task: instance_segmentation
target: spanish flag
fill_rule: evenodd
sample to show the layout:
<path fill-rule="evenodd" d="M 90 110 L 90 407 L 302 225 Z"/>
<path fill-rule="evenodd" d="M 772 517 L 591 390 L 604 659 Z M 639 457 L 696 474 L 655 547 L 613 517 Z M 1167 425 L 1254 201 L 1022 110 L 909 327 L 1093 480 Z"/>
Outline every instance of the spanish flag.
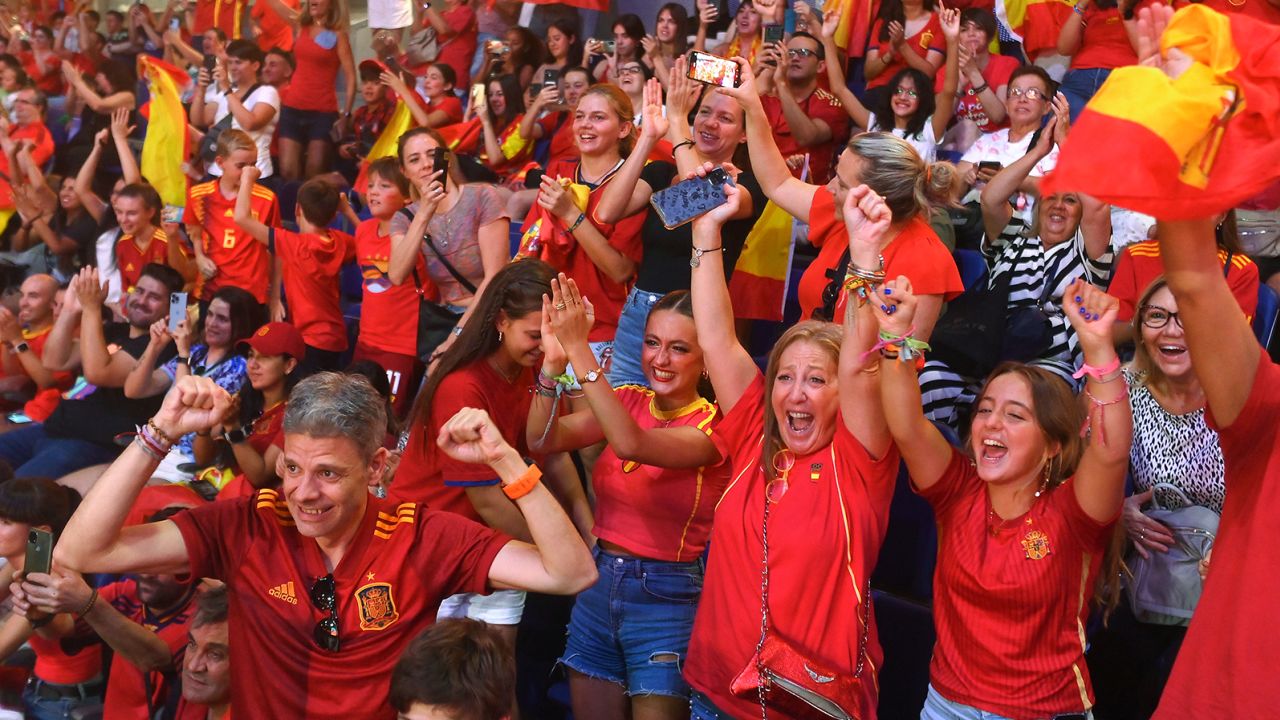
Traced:
<path fill-rule="evenodd" d="M 824 15 L 834 12 L 840 12 L 840 17 L 835 36 L 836 45 L 851 58 L 863 57 L 867 48 L 870 31 L 874 21 L 874 5 L 879 4 L 866 0 L 826 0 L 823 6 Z"/>
<path fill-rule="evenodd" d="M 565 266 L 565 260 L 575 241 L 559 219 L 535 202 L 527 215 L 523 224 L 524 230 L 520 245 L 512 261 L 530 258 L 540 259 L 557 268 Z M 590 199 L 590 188 L 586 185 L 574 183 L 568 178 L 561 177 L 556 180 L 567 190 L 574 206 L 583 212 L 587 210 Z"/>
<path fill-rule="evenodd" d="M 354 188 L 359 193 L 363 195 L 368 189 L 367 169 L 372 161 L 385 157 L 396 155 L 399 138 L 409 129 L 413 126 L 413 116 L 404 99 L 398 98 L 391 117 L 361 164 Z"/>
<path fill-rule="evenodd" d="M 470 120 L 441 127 L 438 130 L 448 146 L 455 154 L 477 154 L 483 143 L 483 129 L 479 117 L 474 117 Z"/>
<path fill-rule="evenodd" d="M 140 172 L 158 192 L 164 204 L 181 207 L 186 203 L 187 179 L 181 167 L 190 154 L 187 118 L 181 100 L 177 77 L 190 81 L 186 73 L 164 62 L 142 55 L 138 60 L 143 76 L 148 79 L 150 96 L 148 125 L 140 160 Z"/>
<path fill-rule="evenodd" d="M 729 290 L 736 318 L 781 321 L 792 260 L 794 218 L 771 201 L 766 204 L 749 233 L 730 280 Z"/>
<path fill-rule="evenodd" d="M 995 11 L 997 16 L 1023 44 L 1024 51 L 1028 57 L 1034 59 L 1042 52 L 1047 51 L 1056 53 L 1057 42 L 1061 29 L 1073 11 L 1074 3 L 1070 0 L 997 0 Z M 998 38 L 991 38 L 996 47 L 992 52 L 998 52 Z"/>
<path fill-rule="evenodd" d="M 1280 29 L 1237 13 L 1223 15 L 1200 5 L 1191 5 L 1176 12 L 1161 39 L 1162 53 L 1177 47 L 1194 61 L 1190 68 L 1174 80 L 1155 67 L 1133 66 L 1115 69 L 1081 114 L 1061 152 L 1056 170 L 1045 179 L 1042 192 L 1081 191 L 1110 203 L 1167 220 L 1207 217 L 1229 209 L 1264 190 L 1280 176 Z"/>

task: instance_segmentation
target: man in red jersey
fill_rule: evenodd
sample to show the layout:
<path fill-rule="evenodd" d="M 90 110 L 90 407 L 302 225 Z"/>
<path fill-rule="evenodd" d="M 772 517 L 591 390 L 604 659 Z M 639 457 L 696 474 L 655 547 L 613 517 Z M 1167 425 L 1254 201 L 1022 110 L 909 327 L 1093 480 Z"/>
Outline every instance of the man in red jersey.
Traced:
<path fill-rule="evenodd" d="M 44 367 L 41 361 L 54 321 L 53 305 L 58 287 L 55 279 L 46 273 L 29 276 L 22 284 L 18 315 L 0 308 L 0 341 L 5 342 L 0 348 L 0 369 L 4 370 L 0 382 L 0 391 L 6 396 L 24 393 L 34 384 L 36 394 L 23 405 L 23 412 L 33 421 L 42 422 L 57 404 L 61 390 L 69 386 L 73 379 L 70 372 L 54 371 Z"/>
<path fill-rule="evenodd" d="M 536 544 L 521 543 L 456 515 L 370 495 L 387 468 L 386 404 L 364 377 L 325 372 L 307 378 L 294 389 L 286 410 L 284 450 L 277 464 L 283 487 L 242 499 L 208 504 L 164 522 L 121 528 L 125 515 L 174 437 L 208 428 L 225 414 L 231 396 L 205 377 L 182 377 L 166 397 L 161 409 L 91 490 L 55 551 L 57 564 L 80 571 L 124 572 L 139 568 L 222 578 L 228 586 L 231 611 L 232 692 L 239 716 L 257 718 L 353 717 L 387 719 L 395 716 L 387 696 L 392 666 L 406 643 L 433 622 L 441 600 L 453 593 L 511 589 L 572 595 L 596 580 L 593 559 L 566 515 L 531 467 L 504 441 L 484 411 L 464 409 L 442 428 L 436 442 L 458 460 L 488 463 L 525 516 Z"/>
<path fill-rule="evenodd" d="M 825 50 L 817 39 L 806 33 L 797 33 L 787 43 L 786 56 L 779 59 L 777 67 L 765 73 L 772 78 L 774 92 L 761 98 L 775 141 L 784 157 L 806 153 L 810 156 L 811 183 L 824 184 L 830 179 L 830 169 L 836 145 L 847 140 L 849 119 L 839 100 L 832 94 L 818 87 L 818 79 L 825 71 Z"/>
<path fill-rule="evenodd" d="M 44 167 L 52 156 L 55 148 L 54 139 L 44 122 L 47 105 L 47 97 L 37 89 L 28 87 L 13 93 L 11 117 L 12 121 L 0 127 L 0 143 L 13 142 L 25 142 L 31 144 L 31 158 L 37 167 Z M 0 156 L 0 210 L 15 208 L 9 178 L 14 175 L 9 163 L 9 152 L 2 152 Z"/>

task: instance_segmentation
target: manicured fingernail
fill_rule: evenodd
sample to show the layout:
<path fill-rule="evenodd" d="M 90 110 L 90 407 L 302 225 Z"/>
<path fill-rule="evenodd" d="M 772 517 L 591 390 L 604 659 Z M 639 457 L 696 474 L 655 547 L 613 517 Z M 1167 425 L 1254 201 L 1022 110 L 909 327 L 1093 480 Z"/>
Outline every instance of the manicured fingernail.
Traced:
<path fill-rule="evenodd" d="M 890 308 L 886 305 L 881 305 L 882 310 L 886 312 L 890 312 Z"/>
<path fill-rule="evenodd" d="M 888 313 L 892 314 L 896 311 L 897 307 L 898 306 L 893 306 L 889 308 Z"/>
<path fill-rule="evenodd" d="M 1074 298 L 1075 303 L 1080 303 L 1084 300 L 1082 300 L 1082 296 L 1078 295 L 1077 294 Z"/>
<path fill-rule="evenodd" d="M 884 295 L 888 296 L 892 294 L 892 289 L 890 288 L 885 288 L 884 291 Z"/>

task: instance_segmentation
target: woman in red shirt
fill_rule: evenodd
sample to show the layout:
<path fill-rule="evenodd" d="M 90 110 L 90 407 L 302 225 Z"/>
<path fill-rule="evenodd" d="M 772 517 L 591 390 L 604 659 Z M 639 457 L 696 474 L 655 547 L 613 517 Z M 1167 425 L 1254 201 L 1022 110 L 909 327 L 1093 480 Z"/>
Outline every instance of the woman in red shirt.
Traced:
<path fill-rule="evenodd" d="M 712 438 L 731 466 L 731 481 L 715 510 L 713 546 L 684 672 L 691 687 L 694 719 L 729 717 L 812 718 L 814 710 L 776 683 L 763 689 L 764 668 L 774 669 L 813 694 L 825 696 L 853 717 L 874 717 L 878 694 L 876 677 L 882 658 L 870 605 L 869 578 L 885 533 L 899 460 L 877 404 L 879 376 L 863 362 L 878 330 L 867 302 L 849 302 L 843 326 L 807 320 L 791 328 L 776 342 L 763 375 L 735 336 L 733 312 L 724 273 L 719 227 L 738 210 L 740 189 L 725 185 L 729 202 L 693 221 L 693 253 L 700 256 L 691 274 L 694 315 L 700 345 L 717 353 L 707 370 L 724 416 Z M 851 267 L 878 278 L 878 248 L 891 228 L 891 214 L 883 200 L 863 185 L 851 190 L 845 214 L 851 226 Z M 811 676 L 840 679 L 829 685 Z"/>
<path fill-rule="evenodd" d="M 293 50 L 297 63 L 290 83 L 282 93 L 280 119 L 277 131 L 280 159 L 280 173 L 286 181 L 320 176 L 329 168 L 332 151 L 331 131 L 336 123 L 349 121 L 356 96 L 357 75 L 348 32 L 349 24 L 346 0 L 307 0 L 299 11 L 278 0 L 267 0 L 273 10 L 293 27 L 296 35 Z M 340 116 L 336 87 L 338 71 L 344 75 L 344 108 Z"/>
<path fill-rule="evenodd" d="M 881 353 L 880 370 L 884 416 L 909 470 L 914 489 L 933 505 L 940 533 L 934 596 L 934 618 L 937 635 L 930 671 L 930 690 L 921 716 L 926 720 L 974 716 L 976 711 L 1014 718 L 1043 718 L 1088 711 L 1094 702 L 1084 655 L 1089 603 L 1122 506 L 1132 430 L 1126 383 L 1110 337 L 1119 302 L 1078 279 L 1065 296 L 1066 313 L 1083 348 L 1088 440 L 1081 441 L 1081 405 L 1061 379 L 1033 366 L 1007 362 L 992 373 L 975 404 L 966 449 L 954 448 L 923 414 L 915 362 L 903 362 L 916 352 L 909 341 L 916 305 L 910 282 L 902 278 L 887 283 L 875 302 L 882 338 L 892 338 Z"/>
<path fill-rule="evenodd" d="M 642 252 L 640 230 L 646 214 L 642 211 L 611 224 L 599 221 L 595 212 L 606 185 L 613 180 L 633 146 L 633 106 L 625 93 L 615 85 L 601 84 L 586 90 L 574 113 L 573 126 L 580 158 L 550 165 L 543 177 L 535 207 L 526 221 L 527 228 L 539 213 L 555 226 L 555 238 L 542 246 L 541 257 L 555 268 L 574 278 L 595 306 L 595 323 L 589 338 L 601 365 L 607 366 L 619 317 Z M 571 186 L 584 186 L 588 192 L 586 208 L 580 207 L 572 195 Z"/>
<path fill-rule="evenodd" d="M 863 102 L 869 107 L 876 107 L 881 96 L 889 91 L 890 80 L 901 70 L 910 67 L 923 73 L 932 81 L 945 59 L 946 48 L 934 0 L 884 0 L 880 6 L 879 16 L 871 31 L 871 40 L 865 60 L 866 91 Z"/>
<path fill-rule="evenodd" d="M 850 188 L 864 183 L 884 198 L 893 215 L 893 225 L 883 238 L 885 244 L 880 252 L 889 276 L 907 275 L 925 298 L 917 320 L 917 331 L 924 339 L 930 334 L 945 301 L 957 297 L 964 288 L 950 252 L 928 225 L 929 206 L 949 203 L 956 172 L 951 163 L 925 163 L 909 143 L 888 133 L 864 133 L 851 139 L 839 157 L 833 181 L 824 187 L 805 183 L 793 177 L 772 136 L 749 67 L 740 61 L 741 86 L 719 91 L 735 98 L 747 111 L 747 142 L 752 170 L 769 199 L 799 221 L 809 224 L 809 242 L 819 248 L 819 255 L 803 273 L 798 289 L 801 317 L 841 318 L 843 301 L 839 282 L 844 276 L 849 238 L 838 211 Z"/>
<path fill-rule="evenodd" d="M 1087 103 L 1101 86 L 1114 68 L 1138 64 L 1134 39 L 1137 28 L 1136 8 L 1149 3 L 1144 0 L 1077 0 L 1072 13 L 1068 16 L 1059 33 L 1057 50 L 1060 54 L 1071 57 L 1069 69 L 1058 88 L 1067 98 L 1070 108 L 1070 118 L 1073 123 Z"/>
<path fill-rule="evenodd" d="M 706 368 L 694 325 L 689 292 L 681 290 L 666 295 L 654 305 L 648 318 L 641 361 L 648 388 L 634 384 L 613 388 L 605 377 L 582 373 L 595 362 L 586 338 L 593 321 L 574 281 L 562 274 L 552 282 L 553 297 L 544 304 L 543 363 L 527 428 L 530 446 L 543 452 L 580 450 L 605 440 L 610 443 L 594 465 L 591 479 L 595 492 L 594 553 L 600 580 L 578 596 L 570 622 L 567 647 L 561 660 L 568 668 L 575 716 L 598 718 L 622 717 L 627 706 L 636 718 L 688 718 L 689 687 L 680 675 L 703 582 L 705 551 L 715 504 L 728 482 L 729 469 L 710 437 L 717 417 L 717 407 L 698 392 Z M 589 410 L 556 417 L 557 387 L 569 361 L 576 365 Z M 622 619 L 620 623 L 607 620 L 616 611 Z M 665 654 L 668 661 L 655 663 L 651 658 Z"/>

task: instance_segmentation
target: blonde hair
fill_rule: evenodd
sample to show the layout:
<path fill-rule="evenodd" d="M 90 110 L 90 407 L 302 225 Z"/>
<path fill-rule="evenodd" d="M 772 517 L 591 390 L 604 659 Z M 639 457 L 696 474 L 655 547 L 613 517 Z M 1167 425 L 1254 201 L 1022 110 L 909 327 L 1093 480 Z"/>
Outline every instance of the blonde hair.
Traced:
<path fill-rule="evenodd" d="M 833 367 L 838 368 L 840 351 L 844 335 L 842 326 L 833 323 L 815 320 L 801 321 L 783 333 L 770 352 L 764 378 L 764 396 L 766 404 L 764 416 L 761 464 L 767 480 L 775 479 L 774 455 L 785 447 L 781 435 L 778 419 L 768 404 L 772 395 L 781 355 L 790 347 L 798 343 L 807 342 L 821 349 L 831 360 Z"/>
<path fill-rule="evenodd" d="M 252 137 L 245 131 L 228 127 L 220 133 L 216 145 L 216 156 L 223 159 L 229 159 L 232 153 L 241 150 L 247 150 L 258 154 L 258 148 Z"/>
<path fill-rule="evenodd" d="M 349 12 L 347 0 L 330 0 L 329 10 L 326 16 L 322 18 L 316 18 L 311 16 L 308 2 L 302 2 L 299 18 L 299 24 L 304 27 L 317 23 L 322 27 L 328 30 L 344 32 L 349 31 Z"/>
<path fill-rule="evenodd" d="M 635 116 L 634 107 L 629 96 L 619 87 L 610 83 L 600 83 L 590 87 L 582 96 L 578 103 L 580 107 L 582 99 L 594 95 L 604 98 L 624 126 L 629 126 L 630 130 L 634 131 L 634 120 Z M 620 155 L 625 158 L 629 155 L 634 145 L 634 132 L 630 132 L 618 141 Z"/>
<path fill-rule="evenodd" d="M 1145 386 L 1151 384 L 1152 380 L 1159 382 L 1165 379 L 1164 374 L 1153 360 L 1143 340 L 1142 308 L 1150 302 L 1152 297 L 1162 289 L 1167 287 L 1167 282 L 1164 276 L 1158 276 L 1146 289 L 1140 297 L 1134 309 L 1134 314 L 1131 320 L 1135 345 L 1133 358 L 1130 365 L 1135 375 L 1135 384 Z"/>
<path fill-rule="evenodd" d="M 956 167 L 948 162 L 926 163 L 912 145 L 891 133 L 873 132 L 855 135 L 847 144 L 847 149 L 864 160 L 859 180 L 875 192 L 883 196 L 892 213 L 895 222 L 905 221 L 920 215 L 928 215 L 933 207 L 951 204 L 959 177 Z"/>

